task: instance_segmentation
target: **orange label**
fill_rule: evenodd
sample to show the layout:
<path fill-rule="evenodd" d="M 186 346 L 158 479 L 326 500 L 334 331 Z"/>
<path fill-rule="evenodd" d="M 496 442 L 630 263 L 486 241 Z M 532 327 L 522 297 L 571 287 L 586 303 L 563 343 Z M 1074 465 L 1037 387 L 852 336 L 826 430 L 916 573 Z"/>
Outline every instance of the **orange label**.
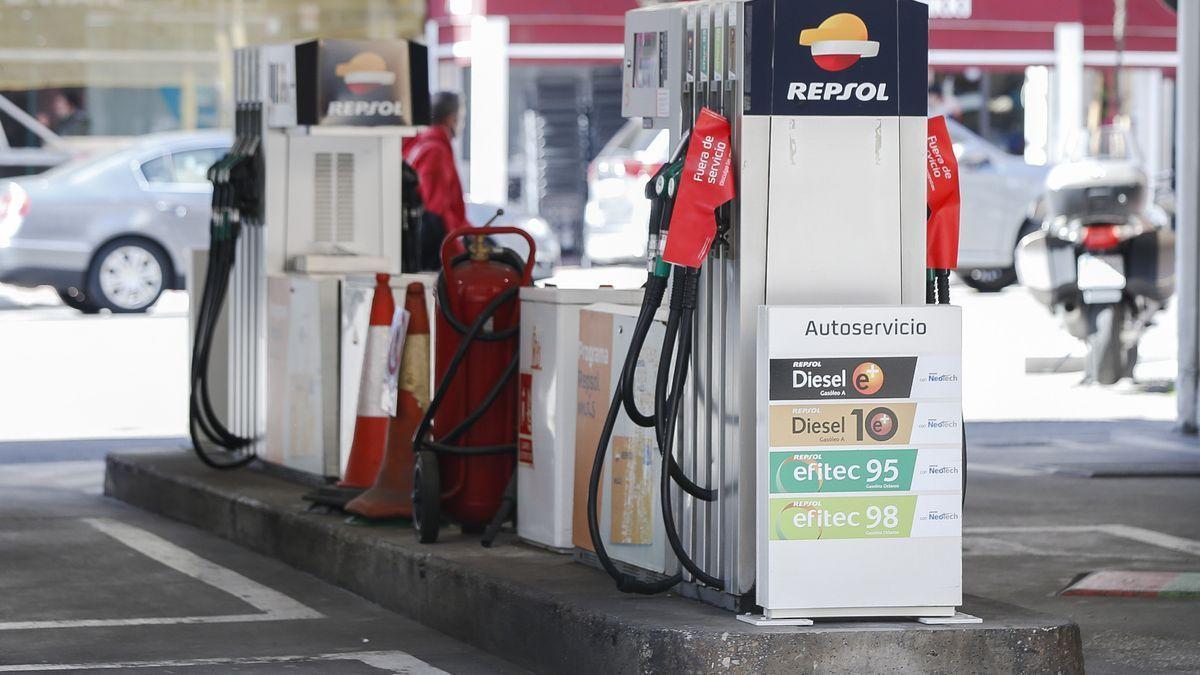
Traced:
<path fill-rule="evenodd" d="M 575 453 L 572 532 L 573 544 L 580 549 L 593 550 L 587 519 L 587 503 L 590 475 L 608 407 L 611 394 L 613 318 L 611 314 L 584 311 L 580 311 L 580 337 L 578 365 Z M 598 497 L 598 508 L 603 496 L 602 492 Z"/>

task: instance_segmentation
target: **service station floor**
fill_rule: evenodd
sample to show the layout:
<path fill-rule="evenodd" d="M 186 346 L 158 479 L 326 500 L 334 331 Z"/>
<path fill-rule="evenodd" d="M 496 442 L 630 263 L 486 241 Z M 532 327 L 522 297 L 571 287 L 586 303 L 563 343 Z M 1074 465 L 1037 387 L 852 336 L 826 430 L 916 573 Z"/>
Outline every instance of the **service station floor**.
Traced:
<path fill-rule="evenodd" d="M 104 492 L 128 503 L 211 532 L 360 595 L 481 650 L 539 672 L 603 673 L 660 672 L 664 673 L 735 672 L 758 673 L 859 672 L 981 673 L 988 672 L 1083 672 L 1080 630 L 1073 622 L 985 598 L 968 596 L 962 611 L 984 618 L 979 625 L 929 626 L 907 621 L 822 621 L 811 627 L 756 627 L 736 620 L 733 614 L 678 596 L 642 597 L 619 594 L 604 573 L 573 562 L 571 558 L 521 544 L 510 534 L 503 534 L 492 549 L 482 549 L 476 536 L 462 536 L 450 527 L 437 545 L 419 545 L 408 527 L 353 525 L 344 516 L 309 512 L 300 496 L 309 489 L 257 471 L 218 472 L 206 468 L 189 454 L 177 451 L 151 454 L 109 455 Z"/>

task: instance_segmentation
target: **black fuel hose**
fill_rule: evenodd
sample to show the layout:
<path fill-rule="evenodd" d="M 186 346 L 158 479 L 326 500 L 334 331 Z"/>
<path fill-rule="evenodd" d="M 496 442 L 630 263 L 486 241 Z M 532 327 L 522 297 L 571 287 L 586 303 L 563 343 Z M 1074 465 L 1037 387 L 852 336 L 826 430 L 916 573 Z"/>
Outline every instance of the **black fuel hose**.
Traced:
<path fill-rule="evenodd" d="M 208 176 L 213 185 L 212 212 L 210 219 L 210 251 L 205 273 L 205 285 L 197 312 L 189 377 L 189 434 L 195 454 L 207 466 L 218 469 L 232 469 L 244 466 L 257 458 L 252 448 L 255 439 L 235 434 L 222 422 L 213 405 L 208 373 L 214 338 L 230 285 L 230 277 L 236 262 L 237 245 L 244 225 L 259 226 L 262 165 L 257 132 L 261 122 L 261 110 L 253 106 L 240 106 L 235 112 L 235 142 L 228 152 L 209 169 Z M 212 445 L 224 452 L 213 452 Z"/>
<path fill-rule="evenodd" d="M 212 249 L 206 274 L 206 285 L 197 316 L 197 324 L 194 340 L 190 383 L 191 389 L 189 400 L 189 434 L 195 454 L 207 466 L 217 469 L 236 469 L 255 460 L 255 453 L 245 451 L 253 444 L 253 439 L 239 436 L 233 433 L 221 422 L 212 405 L 208 377 L 208 369 L 214 335 L 229 287 L 229 278 L 235 259 L 234 255 L 239 226 L 234 226 L 229 233 L 232 241 L 222 241 Z M 223 451 L 220 455 L 210 451 L 211 444 Z"/>
<path fill-rule="evenodd" d="M 598 493 L 605 459 L 617 418 L 626 398 L 632 398 L 632 391 L 627 380 L 632 377 L 643 344 L 662 298 L 658 289 L 651 289 L 643 300 L 643 307 L 615 389 L 601 434 L 589 479 L 587 510 L 589 530 L 595 553 L 603 568 L 617 583 L 618 590 L 629 593 L 654 594 L 667 591 L 682 580 L 682 572 L 654 581 L 639 578 L 618 569 L 609 556 L 600 534 L 598 514 Z M 685 382 L 692 339 L 692 313 L 686 313 L 686 328 L 681 334 L 686 304 L 694 310 L 698 283 L 693 272 L 677 266 L 672 299 L 672 307 L 659 364 L 659 374 L 665 366 L 669 371 L 673 346 L 678 336 L 683 353 L 675 359 L 676 377 L 671 381 L 675 392 L 663 398 L 665 408 L 659 405 L 659 387 L 656 385 L 656 408 L 653 418 L 663 465 L 668 468 L 660 474 L 660 480 L 668 485 L 673 481 L 692 496 L 705 501 L 715 501 L 718 491 L 698 486 L 685 475 L 670 451 L 672 443 L 663 441 L 665 435 L 672 435 Z M 673 515 L 668 508 L 664 512 L 664 520 L 673 549 L 683 565 L 699 581 L 714 588 L 723 589 L 722 582 L 706 573 L 686 555 L 675 531 Z M 690 288 L 691 302 L 683 300 L 687 296 Z M 669 488 L 661 491 L 669 496 Z"/>
<path fill-rule="evenodd" d="M 588 527 L 595 554 L 606 572 L 616 581 L 617 587 L 621 592 L 649 595 L 653 595 L 667 591 L 682 581 L 682 574 L 678 573 L 656 580 L 641 579 L 618 569 L 607 553 L 600 531 L 598 515 L 598 490 L 609 443 L 617 418 L 621 409 L 620 401 L 622 387 L 619 381 L 613 395 L 601 434 L 601 441 L 595 454 L 589 480 L 587 506 Z"/>
<path fill-rule="evenodd" d="M 673 453 L 675 430 L 691 358 L 694 318 L 698 289 L 698 270 L 682 267 L 675 267 L 676 287 L 673 291 L 667 332 L 660 360 L 655 394 L 657 425 L 657 437 L 664 462 L 674 462 Z M 723 590 L 724 584 L 720 579 L 704 571 L 686 551 L 676 529 L 670 494 L 670 483 L 664 476 L 660 490 L 661 504 L 665 529 L 671 548 L 682 565 L 700 583 L 718 590 Z M 717 490 L 710 490 L 715 501 Z"/>
<path fill-rule="evenodd" d="M 652 275 L 648 282 L 641 309 L 621 371 L 621 376 L 617 384 L 620 404 L 634 423 L 647 428 L 658 428 L 659 418 L 657 414 L 643 415 L 637 410 L 634 390 L 632 384 L 634 380 L 638 361 L 646 338 L 653 324 L 664 293 L 666 278 Z M 696 498 L 705 501 L 715 501 L 717 496 L 715 491 L 700 486 L 687 476 L 672 456 L 665 459 L 667 471 L 673 480 L 686 492 Z M 670 354 L 665 345 L 660 355 L 660 373 L 663 363 L 662 354 Z M 673 335 L 671 324 L 668 322 L 667 335 Z M 609 438 L 603 435 L 601 441 L 607 446 Z M 635 413 L 642 417 L 642 421 L 635 417 Z M 669 366 L 669 357 L 665 360 Z"/>
<path fill-rule="evenodd" d="M 626 358 L 621 372 L 622 378 L 621 397 L 624 409 L 632 421 L 639 426 L 652 428 L 655 424 L 654 414 L 646 415 L 637 409 L 634 387 L 634 381 L 637 362 L 665 292 L 666 286 L 666 278 L 651 274 L 645 287 L 642 305 L 631 340 L 628 354 L 633 354 L 634 358 Z"/>
<path fill-rule="evenodd" d="M 685 550 L 676 528 L 671 501 L 670 482 L 664 473 L 660 490 L 661 504 L 665 531 L 671 547 L 681 564 L 700 582 L 717 590 L 723 590 L 724 585 L 723 581 L 703 570 Z M 688 370 L 686 363 L 691 354 L 692 313 L 688 310 L 683 319 L 683 327 L 680 334 L 680 349 L 672 385 L 671 400 L 674 404 L 667 412 L 669 418 L 665 426 L 666 440 L 663 450 L 665 456 L 672 457 L 674 433 L 679 410 L 678 404 L 683 394 L 683 385 L 686 380 Z"/>
<path fill-rule="evenodd" d="M 950 274 L 949 270 L 943 269 L 938 269 L 935 273 L 936 277 L 938 304 L 950 304 L 950 291 L 949 278 Z"/>

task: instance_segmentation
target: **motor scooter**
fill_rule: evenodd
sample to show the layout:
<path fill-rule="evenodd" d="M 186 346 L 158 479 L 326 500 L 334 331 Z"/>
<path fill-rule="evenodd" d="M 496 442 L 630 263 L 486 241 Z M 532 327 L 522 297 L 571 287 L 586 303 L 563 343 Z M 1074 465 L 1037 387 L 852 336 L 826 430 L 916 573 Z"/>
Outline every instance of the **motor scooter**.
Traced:
<path fill-rule="evenodd" d="M 1015 257 L 1019 282 L 1060 319 L 1070 334 L 1087 343 L 1086 381 L 1109 385 L 1133 374 L 1141 336 L 1174 292 L 1174 233 L 1165 212 L 1149 198 L 1147 182 L 1131 132 L 1123 127 L 1107 126 L 1078 132 L 1069 142 L 1066 159 L 1047 174 L 1043 198 L 1045 216 L 1040 229 L 1020 240 Z"/>

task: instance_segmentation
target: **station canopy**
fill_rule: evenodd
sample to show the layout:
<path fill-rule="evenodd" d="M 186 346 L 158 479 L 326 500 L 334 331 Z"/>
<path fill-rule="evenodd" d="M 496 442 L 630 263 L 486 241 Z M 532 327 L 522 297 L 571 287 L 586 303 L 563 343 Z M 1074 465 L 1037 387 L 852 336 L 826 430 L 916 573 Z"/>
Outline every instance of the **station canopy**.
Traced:
<path fill-rule="evenodd" d="M 290 41 L 315 37 L 358 39 L 410 38 L 422 35 L 427 2 L 415 0 L 0 0 L 0 91 L 72 87 L 169 87 L 184 84 L 219 85 L 230 82 L 232 49 L 249 44 Z"/>

